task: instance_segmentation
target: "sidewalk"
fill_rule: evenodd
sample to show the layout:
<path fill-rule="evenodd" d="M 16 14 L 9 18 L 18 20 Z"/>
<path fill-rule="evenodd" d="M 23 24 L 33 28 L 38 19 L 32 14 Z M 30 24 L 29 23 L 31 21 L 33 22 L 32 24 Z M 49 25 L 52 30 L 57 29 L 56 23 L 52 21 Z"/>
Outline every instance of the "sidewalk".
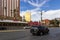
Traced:
<path fill-rule="evenodd" d="M 3 26 L 7 28 L 7 30 L 0 30 L 0 32 L 11 32 L 22 31 L 26 31 L 22 28 L 24 27 L 16 26 Z"/>
<path fill-rule="evenodd" d="M 26 30 L 23 29 L 19 29 L 21 30 L 17 29 L 19 30 L 0 30 L 0 32 L 21 32 Z"/>
<path fill-rule="evenodd" d="M 14 30 L 23 29 L 23 27 L 19 26 L 0 26 L 3 27 L 7 28 L 7 30 Z"/>

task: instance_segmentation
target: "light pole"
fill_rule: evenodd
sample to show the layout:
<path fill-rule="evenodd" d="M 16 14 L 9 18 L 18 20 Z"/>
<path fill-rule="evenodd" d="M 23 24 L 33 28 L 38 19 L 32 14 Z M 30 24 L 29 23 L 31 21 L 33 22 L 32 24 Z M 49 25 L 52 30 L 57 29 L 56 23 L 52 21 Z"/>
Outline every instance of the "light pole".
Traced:
<path fill-rule="evenodd" d="M 41 12 L 41 23 L 42 21 L 42 10 Z"/>
<path fill-rule="evenodd" d="M 42 23 L 42 11 L 39 12 L 40 16 L 40 20 Z"/>

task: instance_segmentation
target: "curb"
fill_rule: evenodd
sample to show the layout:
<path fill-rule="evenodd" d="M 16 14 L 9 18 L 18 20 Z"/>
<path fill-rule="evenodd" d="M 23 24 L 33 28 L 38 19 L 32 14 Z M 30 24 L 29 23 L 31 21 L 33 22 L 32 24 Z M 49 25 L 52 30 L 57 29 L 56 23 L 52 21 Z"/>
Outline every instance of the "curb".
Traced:
<path fill-rule="evenodd" d="M 15 32 L 24 31 L 26 30 L 0 30 L 0 32 Z"/>

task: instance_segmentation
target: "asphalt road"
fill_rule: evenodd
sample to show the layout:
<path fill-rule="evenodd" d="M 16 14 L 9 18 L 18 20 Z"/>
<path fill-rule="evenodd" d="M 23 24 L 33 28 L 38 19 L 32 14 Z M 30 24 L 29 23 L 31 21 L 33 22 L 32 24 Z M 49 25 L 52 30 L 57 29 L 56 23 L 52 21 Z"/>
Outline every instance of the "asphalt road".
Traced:
<path fill-rule="evenodd" d="M 32 35 L 27 28 L 25 31 L 21 31 L 9 32 L 0 32 L 0 40 L 60 40 L 60 28 L 50 28 L 49 27 L 50 31 L 48 35 L 36 36 L 32 36 Z"/>

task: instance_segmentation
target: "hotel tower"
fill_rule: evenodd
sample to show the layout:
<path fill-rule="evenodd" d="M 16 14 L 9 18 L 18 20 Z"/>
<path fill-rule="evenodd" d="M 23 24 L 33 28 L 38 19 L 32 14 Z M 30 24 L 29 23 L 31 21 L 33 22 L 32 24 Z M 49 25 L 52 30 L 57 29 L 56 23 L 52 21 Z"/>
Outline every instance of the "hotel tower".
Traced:
<path fill-rule="evenodd" d="M 0 19 L 3 20 L 21 20 L 20 13 L 20 0 L 0 0 Z"/>

